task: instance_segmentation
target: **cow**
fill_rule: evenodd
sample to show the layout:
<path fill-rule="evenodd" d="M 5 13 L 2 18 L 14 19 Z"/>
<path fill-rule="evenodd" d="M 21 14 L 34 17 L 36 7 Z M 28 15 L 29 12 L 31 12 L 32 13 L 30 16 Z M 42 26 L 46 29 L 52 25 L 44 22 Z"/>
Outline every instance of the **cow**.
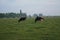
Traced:
<path fill-rule="evenodd" d="M 37 16 L 35 19 L 35 23 L 38 21 L 43 21 L 44 19 L 44 18 Z"/>
<path fill-rule="evenodd" d="M 26 20 L 26 17 L 21 17 L 18 21 L 18 22 Z"/>

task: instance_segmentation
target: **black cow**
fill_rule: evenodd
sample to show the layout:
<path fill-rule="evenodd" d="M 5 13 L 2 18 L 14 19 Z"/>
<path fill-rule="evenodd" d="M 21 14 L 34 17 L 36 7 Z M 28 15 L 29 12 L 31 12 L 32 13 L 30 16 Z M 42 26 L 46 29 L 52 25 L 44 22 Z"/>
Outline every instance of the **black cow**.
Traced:
<path fill-rule="evenodd" d="M 35 24 L 37 21 L 41 21 L 45 19 L 44 18 L 37 16 L 35 19 Z"/>
<path fill-rule="evenodd" d="M 26 17 L 21 17 L 18 21 L 18 22 L 26 20 Z"/>

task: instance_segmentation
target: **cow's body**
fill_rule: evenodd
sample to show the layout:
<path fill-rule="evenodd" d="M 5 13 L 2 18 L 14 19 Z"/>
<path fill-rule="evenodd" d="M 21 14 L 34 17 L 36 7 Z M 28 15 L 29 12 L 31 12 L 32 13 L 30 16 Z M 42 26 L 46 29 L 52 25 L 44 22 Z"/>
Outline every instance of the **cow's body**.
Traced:
<path fill-rule="evenodd" d="M 35 24 L 37 21 L 41 21 L 45 19 L 41 17 L 39 17 L 37 16 L 35 20 Z"/>
<path fill-rule="evenodd" d="M 18 21 L 18 22 L 26 20 L 26 17 L 21 17 Z"/>

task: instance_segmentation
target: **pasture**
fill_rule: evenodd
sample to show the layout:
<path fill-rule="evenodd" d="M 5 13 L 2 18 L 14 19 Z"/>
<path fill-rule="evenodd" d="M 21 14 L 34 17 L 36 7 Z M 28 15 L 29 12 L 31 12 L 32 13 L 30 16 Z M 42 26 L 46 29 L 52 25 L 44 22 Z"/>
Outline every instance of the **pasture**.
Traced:
<path fill-rule="evenodd" d="M 28 19 L 19 23 L 18 24 L 18 19 L 16 18 L 12 19 L 14 18 L 0 18 L 0 40 L 60 40 L 60 17 L 57 17 L 53 18 L 45 18 L 45 21 L 41 22 L 36 22 L 35 24 L 34 19 L 30 18 L 32 19 Z"/>

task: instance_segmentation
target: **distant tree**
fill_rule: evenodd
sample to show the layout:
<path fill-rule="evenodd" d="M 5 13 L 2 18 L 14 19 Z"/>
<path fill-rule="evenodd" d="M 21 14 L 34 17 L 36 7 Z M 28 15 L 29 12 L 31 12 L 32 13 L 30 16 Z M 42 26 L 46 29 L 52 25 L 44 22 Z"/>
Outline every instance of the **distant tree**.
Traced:
<path fill-rule="evenodd" d="M 16 13 L 11 12 L 10 14 L 9 12 L 10 17 L 15 18 L 16 17 Z"/>
<path fill-rule="evenodd" d="M 15 18 L 16 17 L 16 13 L 10 12 L 12 13 L 6 13 L 6 18 Z"/>
<path fill-rule="evenodd" d="M 0 13 L 0 18 L 16 18 L 17 17 L 18 18 L 23 17 L 27 17 L 27 14 L 26 13 L 22 13 L 22 10 L 20 10 L 20 13 L 12 13 L 14 12 L 6 13 Z"/>
<path fill-rule="evenodd" d="M 20 18 L 23 14 L 22 13 L 22 10 L 20 10 Z"/>
<path fill-rule="evenodd" d="M 5 14 L 4 13 L 0 13 L 0 18 L 4 18 L 5 16 Z"/>
<path fill-rule="evenodd" d="M 20 10 L 20 17 L 27 17 L 27 14 L 26 13 L 22 13 L 22 10 Z"/>
<path fill-rule="evenodd" d="M 33 14 L 33 17 L 37 17 L 38 15 L 37 14 Z"/>
<path fill-rule="evenodd" d="M 33 16 L 29 15 L 27 16 L 30 18 Z"/>
<path fill-rule="evenodd" d="M 20 17 L 20 13 L 17 13 L 16 16 L 18 19 Z"/>
<path fill-rule="evenodd" d="M 40 17 L 44 15 L 42 14 L 41 12 L 39 15 Z"/>
<path fill-rule="evenodd" d="M 10 17 L 8 12 L 7 14 L 6 12 L 5 17 L 8 18 Z"/>
<path fill-rule="evenodd" d="M 27 14 L 25 13 L 23 13 L 22 16 L 27 17 Z"/>

